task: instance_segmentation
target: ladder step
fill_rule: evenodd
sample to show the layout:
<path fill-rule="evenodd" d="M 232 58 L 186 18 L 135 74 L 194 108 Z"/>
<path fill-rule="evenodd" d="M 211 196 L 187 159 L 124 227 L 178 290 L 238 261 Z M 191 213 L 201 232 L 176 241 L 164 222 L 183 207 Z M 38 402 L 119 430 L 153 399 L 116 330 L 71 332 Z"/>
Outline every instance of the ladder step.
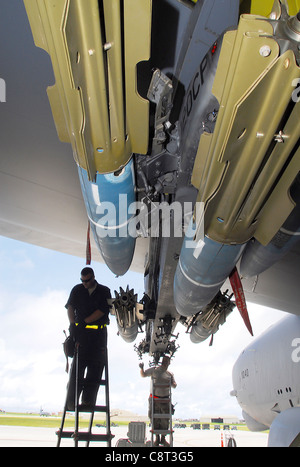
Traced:
<path fill-rule="evenodd" d="M 154 434 L 172 434 L 173 432 L 173 430 L 158 430 L 154 429 L 150 431 Z"/>
<path fill-rule="evenodd" d="M 78 408 L 78 412 L 90 413 L 95 412 L 103 412 L 107 413 L 108 411 L 108 410 L 107 406 L 101 406 L 97 405 L 95 406 L 83 405 L 79 405 Z"/>
<path fill-rule="evenodd" d="M 92 387 L 96 385 L 97 384 L 102 385 L 100 386 L 105 386 L 107 385 L 107 381 L 104 379 L 99 380 L 101 381 L 97 380 L 99 381 L 88 381 L 85 379 L 84 378 L 82 382 L 85 387 Z"/>
<path fill-rule="evenodd" d="M 108 441 L 112 439 L 116 435 L 108 434 L 92 434 L 85 432 L 79 432 L 77 435 L 77 440 L 80 441 Z M 62 431 L 61 433 L 57 432 L 55 433 L 62 438 L 69 439 L 75 438 L 75 432 L 73 431 Z"/>
<path fill-rule="evenodd" d="M 78 440 L 81 441 L 108 441 L 114 438 L 114 435 L 110 434 L 95 434 L 83 433 L 79 433 L 78 436 Z"/>
<path fill-rule="evenodd" d="M 153 413 L 153 418 L 170 419 L 172 418 L 172 415 L 170 414 L 159 414 L 155 413 L 154 415 Z"/>
<path fill-rule="evenodd" d="M 58 430 L 57 432 L 56 430 L 56 435 L 62 438 L 67 438 L 65 439 L 69 438 L 69 439 L 73 438 L 74 434 L 74 431 L 70 432 Z"/>

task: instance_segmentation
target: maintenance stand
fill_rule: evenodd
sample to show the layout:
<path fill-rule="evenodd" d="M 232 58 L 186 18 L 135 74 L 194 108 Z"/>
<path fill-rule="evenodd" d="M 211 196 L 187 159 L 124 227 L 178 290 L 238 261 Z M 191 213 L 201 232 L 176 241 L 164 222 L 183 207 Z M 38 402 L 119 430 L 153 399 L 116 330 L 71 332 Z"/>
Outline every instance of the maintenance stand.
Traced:
<path fill-rule="evenodd" d="M 105 373 L 105 378 L 100 380 L 100 386 L 105 386 L 105 405 L 100 405 L 88 406 L 79 404 L 79 396 L 78 392 L 79 384 L 78 371 L 79 351 L 79 347 L 76 345 L 72 366 L 76 365 L 75 409 L 75 427 L 73 431 L 64 431 L 64 427 L 67 410 L 68 392 L 67 389 L 67 395 L 60 428 L 56 433 L 58 437 L 57 443 L 57 447 L 60 447 L 62 437 L 63 438 L 70 439 L 74 439 L 74 447 L 78 447 L 78 443 L 81 441 L 86 441 L 86 447 L 89 447 L 90 442 L 106 442 L 107 447 L 111 447 L 111 440 L 115 436 L 111 434 L 110 425 L 110 415 L 109 392 L 108 362 L 107 349 L 105 355 L 105 363 L 104 367 Z M 106 414 L 106 434 L 93 434 L 92 430 L 95 412 L 101 412 Z M 90 413 L 89 427 L 87 431 L 79 431 L 79 413 Z M 72 370 L 70 371 L 70 377 L 71 379 Z M 71 385 L 69 381 L 68 390 Z"/>

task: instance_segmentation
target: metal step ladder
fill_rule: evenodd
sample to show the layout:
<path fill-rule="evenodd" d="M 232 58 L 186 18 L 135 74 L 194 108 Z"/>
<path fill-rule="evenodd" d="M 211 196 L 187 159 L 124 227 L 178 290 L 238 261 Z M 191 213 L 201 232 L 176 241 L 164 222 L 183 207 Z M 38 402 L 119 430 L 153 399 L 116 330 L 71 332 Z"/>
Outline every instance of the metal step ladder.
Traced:
<path fill-rule="evenodd" d="M 74 440 L 74 447 L 78 447 L 78 443 L 81 441 L 86 441 L 86 447 L 89 447 L 90 442 L 107 442 L 107 447 L 111 447 L 111 440 L 115 436 L 111 434 L 110 425 L 110 414 L 109 391 L 108 362 L 107 348 L 105 352 L 104 377 L 100 382 L 100 387 L 104 385 L 105 391 L 105 405 L 100 405 L 88 406 L 79 404 L 79 397 L 78 390 L 79 386 L 78 369 L 78 346 L 75 350 L 72 366 L 75 365 L 76 376 L 75 397 L 75 426 L 74 430 L 66 431 L 64 429 L 66 414 L 68 410 L 67 406 L 68 400 L 68 390 L 67 392 L 66 401 L 61 422 L 60 428 L 56 433 L 58 437 L 57 443 L 57 447 L 60 447 L 61 441 L 62 438 Z M 93 434 L 92 430 L 95 412 L 101 412 L 106 414 L 106 434 Z M 80 413 L 90 413 L 90 415 L 88 431 L 79 431 L 79 417 Z M 72 368 L 70 374 L 70 379 L 72 374 Z"/>
<path fill-rule="evenodd" d="M 161 435 L 165 436 L 169 435 L 169 443 L 170 447 L 173 447 L 173 439 L 172 416 L 172 403 L 171 380 L 169 384 L 154 383 L 152 379 L 152 388 L 151 395 L 152 393 L 151 404 L 151 446 L 154 447 L 154 435 Z M 168 420 L 168 429 L 163 429 L 165 430 L 155 428 L 155 419 L 164 419 Z M 168 388 L 168 396 L 163 398 L 154 397 L 157 388 Z M 160 404 L 165 407 L 164 413 L 156 413 L 155 411 L 156 401 Z"/>

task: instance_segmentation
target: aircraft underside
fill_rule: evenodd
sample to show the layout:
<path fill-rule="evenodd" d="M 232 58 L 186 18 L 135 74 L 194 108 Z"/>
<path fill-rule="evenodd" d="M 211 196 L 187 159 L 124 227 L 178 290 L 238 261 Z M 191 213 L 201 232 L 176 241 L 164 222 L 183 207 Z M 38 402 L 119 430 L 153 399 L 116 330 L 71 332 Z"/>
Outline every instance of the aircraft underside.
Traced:
<path fill-rule="evenodd" d="M 176 326 L 181 322 L 195 343 L 212 337 L 237 305 L 250 332 L 251 328 L 240 278 L 257 277 L 272 266 L 296 246 L 300 233 L 300 12 L 289 15 L 285 2 L 275 1 L 268 17 L 241 13 L 245 2 L 233 1 L 164 2 L 147 0 L 103 1 L 92 0 L 62 1 L 24 0 L 36 44 L 46 50 L 51 57 L 56 83 L 47 91 L 59 138 L 71 144 L 91 228 L 106 265 L 118 276 L 125 274 L 131 266 L 136 246 L 142 238 L 148 245 L 144 268 L 145 295 L 138 304 L 133 287 L 116 292 L 114 308 L 120 334 L 127 342 L 133 342 L 142 330 L 144 338 L 137 348 L 138 354 L 150 353 L 156 363 L 165 352 L 172 356 L 176 350 Z M 224 290 L 224 284 L 229 279 L 230 287 Z"/>

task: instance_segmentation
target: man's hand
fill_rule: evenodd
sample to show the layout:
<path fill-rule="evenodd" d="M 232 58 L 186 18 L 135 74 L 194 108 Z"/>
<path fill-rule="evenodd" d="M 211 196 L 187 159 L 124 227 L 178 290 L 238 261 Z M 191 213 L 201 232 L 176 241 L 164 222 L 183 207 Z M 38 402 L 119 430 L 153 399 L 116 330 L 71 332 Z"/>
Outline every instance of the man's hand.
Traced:
<path fill-rule="evenodd" d="M 139 365 L 140 371 L 140 375 L 144 378 L 146 376 L 144 370 L 144 363 L 140 363 Z"/>
<path fill-rule="evenodd" d="M 71 323 L 69 327 L 69 332 L 72 339 L 75 340 L 75 337 L 76 327 L 75 323 Z"/>
<path fill-rule="evenodd" d="M 105 315 L 101 310 L 97 309 L 90 315 L 86 318 L 85 319 L 85 323 L 87 324 L 91 324 L 97 321 Z"/>
<path fill-rule="evenodd" d="M 69 329 L 70 335 L 75 342 L 79 342 L 80 340 L 80 336 L 85 329 L 86 323 L 83 321 L 82 321 L 78 323 L 77 324 L 73 323 L 70 324 Z"/>

